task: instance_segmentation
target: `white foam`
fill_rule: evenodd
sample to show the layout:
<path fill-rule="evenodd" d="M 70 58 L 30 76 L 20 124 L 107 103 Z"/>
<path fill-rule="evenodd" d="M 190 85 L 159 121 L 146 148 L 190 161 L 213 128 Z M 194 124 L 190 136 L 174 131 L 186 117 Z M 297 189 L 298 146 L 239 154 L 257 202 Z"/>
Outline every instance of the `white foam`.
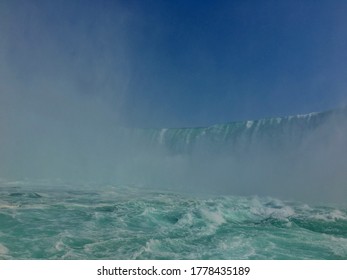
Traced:
<path fill-rule="evenodd" d="M 162 128 L 159 134 L 159 143 L 162 144 L 163 144 L 164 138 L 164 136 L 166 132 L 168 129 L 166 128 L 163 129 Z"/>
<path fill-rule="evenodd" d="M 137 259 L 139 257 L 144 253 L 151 253 L 156 252 L 158 251 L 158 247 L 160 247 L 160 241 L 155 239 L 151 239 L 146 242 L 145 246 L 143 246 L 136 252 L 134 252 L 134 254 L 132 256 L 133 259 Z"/>
<path fill-rule="evenodd" d="M 60 240 L 56 242 L 54 246 L 57 251 L 64 251 L 62 250 L 66 249 L 67 246 L 61 241 L 63 240 Z"/>
<path fill-rule="evenodd" d="M 226 125 L 224 134 L 224 138 L 225 140 L 228 135 L 230 127 L 230 125 Z"/>
<path fill-rule="evenodd" d="M 247 129 L 251 128 L 254 122 L 255 121 L 247 121 L 246 123 L 246 127 Z"/>
<path fill-rule="evenodd" d="M 299 114 L 295 116 L 298 118 L 308 118 L 306 119 L 310 120 L 312 116 L 319 114 L 315 112 L 312 112 L 308 114 Z"/>
<path fill-rule="evenodd" d="M 5 203 L 4 204 L 0 204 L 0 209 L 16 209 L 20 207 L 17 205 L 13 205 Z"/>
<path fill-rule="evenodd" d="M 144 251 L 148 252 L 152 252 L 156 251 L 156 250 L 160 245 L 160 241 L 155 239 L 150 239 L 150 240 L 146 242 L 146 244 L 144 248 Z"/>
<path fill-rule="evenodd" d="M 293 208 L 284 204 L 283 203 L 282 201 L 278 200 L 271 200 L 271 204 L 265 204 L 265 205 L 258 200 L 254 199 L 252 201 L 251 213 L 258 216 L 265 217 L 270 217 L 278 219 L 285 220 L 290 217 L 296 214 Z"/>
<path fill-rule="evenodd" d="M 315 214 L 314 217 L 315 219 L 327 221 L 345 220 L 347 220 L 347 218 L 346 214 L 345 214 L 339 210 L 336 209 L 331 212 L 327 213 L 323 213 Z"/>
<path fill-rule="evenodd" d="M 204 218 L 216 225 L 220 225 L 226 222 L 223 216 L 220 212 L 216 211 L 211 211 L 207 209 L 201 209 L 201 212 Z"/>
<path fill-rule="evenodd" d="M 330 213 L 330 217 L 335 220 L 347 220 L 347 218 L 345 214 L 339 210 L 335 209 L 337 210 L 335 210 Z"/>
<path fill-rule="evenodd" d="M 186 134 L 185 139 L 186 144 L 189 144 L 191 139 L 191 135 L 193 131 L 191 128 Z"/>
<path fill-rule="evenodd" d="M 189 212 L 187 213 L 181 217 L 177 223 L 178 224 L 182 226 L 191 226 L 193 224 L 194 220 L 194 218 L 192 212 Z"/>
<path fill-rule="evenodd" d="M 9 250 L 7 247 L 0 243 L 0 255 L 4 255 L 8 254 Z"/>

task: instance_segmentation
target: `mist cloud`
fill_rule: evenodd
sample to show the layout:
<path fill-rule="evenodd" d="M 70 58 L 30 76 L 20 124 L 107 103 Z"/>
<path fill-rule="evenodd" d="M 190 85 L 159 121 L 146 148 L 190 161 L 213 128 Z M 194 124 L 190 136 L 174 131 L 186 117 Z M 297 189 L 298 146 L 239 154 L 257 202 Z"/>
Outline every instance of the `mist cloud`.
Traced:
<path fill-rule="evenodd" d="M 279 150 L 262 143 L 250 143 L 250 149 L 236 154 L 231 150 L 214 151 L 203 146 L 187 154 L 175 153 L 163 146 L 149 147 L 133 134 L 124 131 L 124 127 L 137 118 L 141 124 L 152 125 L 175 119 L 201 117 L 200 123 L 215 117 L 210 114 L 213 110 L 194 111 L 194 106 L 204 109 L 215 106 L 215 113 L 225 116 L 221 111 L 231 111 L 230 102 L 235 111 L 254 111 L 261 99 L 250 93 L 257 88 L 260 77 L 244 77 L 245 73 L 237 75 L 239 69 L 226 73 L 223 79 L 205 82 L 211 73 L 215 76 L 222 72 L 217 68 L 210 72 L 210 68 L 222 65 L 217 58 L 198 45 L 190 46 L 189 51 L 174 52 L 168 60 L 165 49 L 160 49 L 159 44 L 167 45 L 162 36 L 170 27 L 156 27 L 157 21 L 146 23 L 147 17 L 134 5 L 127 6 L 121 1 L 112 2 L 110 9 L 96 5 L 89 6 L 77 1 L 49 3 L 42 1 L 2 1 L 0 5 L 0 177 L 11 179 L 57 179 L 78 182 L 92 182 L 130 183 L 174 190 L 226 194 L 249 195 L 268 195 L 305 200 L 311 198 L 336 201 L 347 196 L 345 189 L 347 164 L 344 156 L 346 152 L 346 123 L 344 119 L 331 119 L 309 135 L 295 148 L 284 141 L 285 149 Z M 278 77 L 274 86 L 269 86 L 270 90 L 279 93 L 266 96 L 280 99 L 283 89 L 308 89 L 299 84 L 291 85 L 292 78 Z M 343 101 L 345 94 L 341 77 L 345 71 L 337 71 L 336 83 L 331 92 L 340 92 Z M 337 37 L 333 43 L 337 53 L 330 65 L 335 64 L 345 44 L 344 37 Z M 313 75 L 310 85 L 321 85 L 330 79 L 322 69 L 319 75 Z M 203 71 L 194 72 L 195 66 L 188 67 L 191 56 L 199 60 L 198 66 L 204 66 Z M 147 50 L 135 45 L 147 36 L 152 40 Z M 211 90 L 216 89 L 239 94 L 226 97 Z M 207 85 L 211 92 L 200 97 L 200 92 L 190 93 L 201 90 Z M 189 34 L 182 28 L 172 38 Z M 185 60 L 185 69 L 178 67 L 183 56 Z M 263 81 L 259 92 L 267 91 L 264 85 L 269 80 Z M 152 49 L 161 51 L 158 60 Z M 279 104 L 270 99 L 271 107 Z M 140 32 L 152 30 L 153 35 Z M 160 70 L 166 74 L 157 78 L 154 74 L 161 75 Z M 308 101 L 304 95 L 299 101 Z M 186 78 L 188 71 L 195 73 Z M 227 81 L 226 85 L 220 85 L 220 81 Z M 139 31 L 135 28 L 146 25 Z M 176 58 L 181 60 L 170 64 Z M 226 72 L 230 67 L 220 69 Z M 246 100 L 248 104 L 239 104 Z"/>

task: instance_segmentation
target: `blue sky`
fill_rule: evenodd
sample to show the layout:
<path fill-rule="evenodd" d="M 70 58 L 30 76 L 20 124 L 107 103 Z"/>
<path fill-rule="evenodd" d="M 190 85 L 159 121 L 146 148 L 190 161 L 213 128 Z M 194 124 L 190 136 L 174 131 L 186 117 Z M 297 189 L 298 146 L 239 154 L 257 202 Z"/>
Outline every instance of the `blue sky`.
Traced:
<path fill-rule="evenodd" d="M 139 0 L 115 1 L 5 1 L 0 2 L 0 110 L 0 117 L 17 121 L 16 113 L 21 112 L 23 119 L 46 119 L 62 123 L 103 122 L 107 119 L 110 124 L 120 124 L 141 127 L 202 126 L 239 120 L 288 115 L 328 109 L 344 105 L 347 99 L 347 1 L 222 1 L 164 1 Z"/>

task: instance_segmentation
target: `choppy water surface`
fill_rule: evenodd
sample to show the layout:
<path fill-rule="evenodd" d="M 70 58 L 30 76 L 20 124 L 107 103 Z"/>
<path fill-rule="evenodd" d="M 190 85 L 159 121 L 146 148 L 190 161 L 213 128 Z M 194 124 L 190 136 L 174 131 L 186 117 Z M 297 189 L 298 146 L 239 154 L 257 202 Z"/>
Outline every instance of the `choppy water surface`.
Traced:
<path fill-rule="evenodd" d="M 93 186 L 89 187 L 20 185 L 14 183 L 0 186 L 0 259 L 347 259 L 347 209 L 324 206 L 315 207 L 300 203 L 288 202 L 270 198 L 222 196 L 206 197 L 151 190 L 125 186 Z"/>

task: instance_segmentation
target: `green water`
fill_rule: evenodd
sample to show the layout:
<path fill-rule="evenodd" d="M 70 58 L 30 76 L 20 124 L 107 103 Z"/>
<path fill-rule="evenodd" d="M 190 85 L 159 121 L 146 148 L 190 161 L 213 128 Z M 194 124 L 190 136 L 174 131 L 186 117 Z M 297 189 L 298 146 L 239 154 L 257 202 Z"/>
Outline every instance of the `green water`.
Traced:
<path fill-rule="evenodd" d="M 314 206 L 296 202 L 287 202 L 272 198 L 224 196 L 206 196 L 159 191 L 127 186 L 62 186 L 27 185 L 12 183 L 0 185 L 0 259 L 347 259 L 347 209 L 342 207 Z"/>

